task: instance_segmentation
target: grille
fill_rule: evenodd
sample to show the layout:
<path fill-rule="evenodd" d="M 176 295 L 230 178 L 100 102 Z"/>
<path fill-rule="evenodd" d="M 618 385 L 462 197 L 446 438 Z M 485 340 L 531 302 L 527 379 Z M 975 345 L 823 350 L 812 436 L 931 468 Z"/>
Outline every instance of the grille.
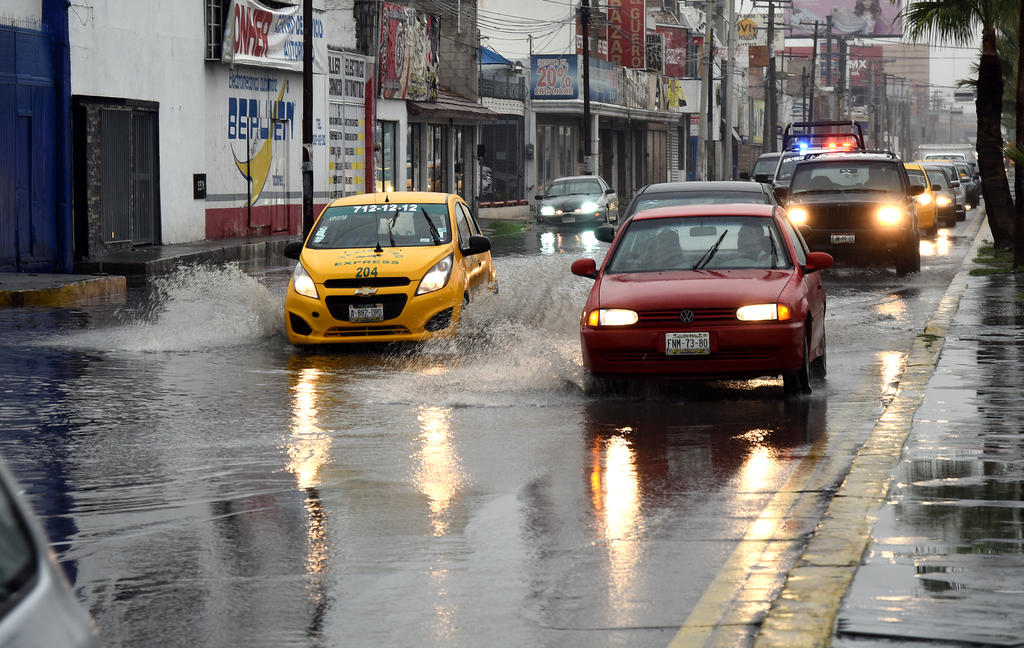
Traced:
<path fill-rule="evenodd" d="M 383 304 L 383 316 L 385 320 L 398 317 L 401 313 L 407 300 L 407 295 L 401 294 L 394 294 L 374 295 L 369 297 L 357 296 L 326 296 L 325 302 L 330 313 L 334 319 L 341 321 L 349 321 L 349 305 L 364 306 L 375 304 Z"/>
<path fill-rule="evenodd" d="M 660 328 L 666 326 L 678 327 L 684 325 L 680 319 L 680 314 L 683 308 L 646 311 L 638 313 L 638 327 Z M 694 319 L 692 323 L 684 326 L 694 326 L 729 323 L 737 323 L 735 308 L 697 308 L 692 310 L 694 314 Z"/>
<path fill-rule="evenodd" d="M 408 286 L 412 281 L 407 277 L 381 277 L 379 278 L 328 279 L 324 283 L 324 287 L 337 289 L 341 288 L 388 287 L 399 287 Z"/>
<path fill-rule="evenodd" d="M 355 337 L 366 337 L 407 334 L 410 332 L 405 326 L 365 326 L 367 327 L 349 328 L 342 328 L 336 327 L 328 329 L 324 334 L 325 337 L 352 338 Z"/>
<path fill-rule="evenodd" d="M 837 204 L 835 205 L 817 205 L 807 208 L 810 214 L 809 223 L 814 229 L 825 230 L 843 230 L 874 229 L 876 223 L 874 215 L 879 205 L 871 204 Z"/>

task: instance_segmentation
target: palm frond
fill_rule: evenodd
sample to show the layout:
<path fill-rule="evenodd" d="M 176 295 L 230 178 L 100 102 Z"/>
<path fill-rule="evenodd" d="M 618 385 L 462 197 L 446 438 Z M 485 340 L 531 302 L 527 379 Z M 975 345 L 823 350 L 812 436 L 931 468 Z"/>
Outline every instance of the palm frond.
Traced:
<path fill-rule="evenodd" d="M 970 45 L 978 33 L 978 24 L 983 22 L 979 4 L 987 4 L 985 0 L 919 0 L 906 5 L 900 13 L 905 31 L 914 42 L 926 38 L 934 44 L 946 44 L 958 46 Z"/>

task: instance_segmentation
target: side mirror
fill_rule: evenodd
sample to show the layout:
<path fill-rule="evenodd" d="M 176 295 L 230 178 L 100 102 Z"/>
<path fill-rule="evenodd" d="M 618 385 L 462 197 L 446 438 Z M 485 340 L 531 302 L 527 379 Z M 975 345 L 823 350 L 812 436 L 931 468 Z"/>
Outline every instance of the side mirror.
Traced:
<path fill-rule="evenodd" d="M 597 278 L 598 274 L 595 260 L 591 258 L 586 258 L 582 259 L 578 259 L 571 264 L 571 272 L 576 275 L 593 279 Z"/>
<path fill-rule="evenodd" d="M 809 273 L 830 268 L 834 265 L 834 259 L 830 254 L 823 252 L 809 252 L 807 256 L 807 261 L 804 266 L 804 270 Z"/>
<path fill-rule="evenodd" d="M 916 196 L 922 194 L 926 188 L 922 185 L 915 184 L 910 186 L 908 193 L 909 196 Z"/>
<path fill-rule="evenodd" d="M 610 243 L 614 240 L 615 234 L 615 228 L 608 224 L 602 224 L 595 228 L 594 233 L 596 239 L 602 242 Z"/>
<path fill-rule="evenodd" d="M 604 192 L 606 195 L 610 195 L 615 193 L 615 191 L 613 188 L 609 188 L 604 191 Z"/>
<path fill-rule="evenodd" d="M 291 259 L 298 260 L 300 256 L 303 246 L 303 242 L 299 241 L 294 241 L 286 244 L 283 250 L 284 256 Z"/>
<path fill-rule="evenodd" d="M 772 179 L 771 174 L 762 173 L 758 173 L 753 176 L 755 181 L 763 183 L 770 183 Z"/>
<path fill-rule="evenodd" d="M 743 180 L 750 180 L 751 176 L 749 172 L 744 171 L 739 173 L 739 178 Z"/>
<path fill-rule="evenodd" d="M 544 196 L 541 194 L 536 194 L 534 197 L 536 201 L 542 201 L 544 200 Z"/>
<path fill-rule="evenodd" d="M 933 184 L 931 187 L 931 191 L 936 192 L 938 192 L 942 190 L 941 186 L 937 184 Z"/>
<path fill-rule="evenodd" d="M 951 187 L 956 188 L 960 186 L 960 182 L 956 181 L 952 181 L 950 184 Z"/>
<path fill-rule="evenodd" d="M 488 237 L 477 235 L 473 235 L 469 237 L 468 246 L 460 249 L 461 253 L 465 256 L 470 256 L 487 252 L 491 250 L 491 243 Z"/>

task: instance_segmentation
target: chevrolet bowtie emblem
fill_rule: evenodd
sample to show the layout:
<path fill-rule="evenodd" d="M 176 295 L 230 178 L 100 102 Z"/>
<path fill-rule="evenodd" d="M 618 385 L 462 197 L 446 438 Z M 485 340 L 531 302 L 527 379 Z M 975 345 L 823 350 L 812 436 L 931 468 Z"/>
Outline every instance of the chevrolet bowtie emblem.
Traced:
<path fill-rule="evenodd" d="M 377 288 L 362 287 L 364 288 L 359 288 L 355 289 L 354 294 L 357 295 L 372 295 L 377 292 Z"/>

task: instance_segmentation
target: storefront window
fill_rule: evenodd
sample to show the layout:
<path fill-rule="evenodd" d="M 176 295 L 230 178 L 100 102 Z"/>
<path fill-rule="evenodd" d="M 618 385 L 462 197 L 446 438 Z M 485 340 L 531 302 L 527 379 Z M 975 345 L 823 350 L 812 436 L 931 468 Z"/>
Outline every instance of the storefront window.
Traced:
<path fill-rule="evenodd" d="M 421 190 L 422 185 L 421 174 L 422 161 L 421 160 L 421 137 L 422 125 L 417 123 L 413 123 L 408 125 L 408 137 L 406 150 L 407 154 L 407 159 L 406 166 L 407 170 L 406 189 L 410 191 L 416 191 Z"/>
<path fill-rule="evenodd" d="M 578 127 L 566 125 L 540 124 L 538 128 L 537 154 L 538 160 L 538 189 L 543 188 L 548 183 L 557 178 L 577 174 L 578 164 Z"/>
<path fill-rule="evenodd" d="M 517 200 L 524 197 L 524 169 L 522 144 L 524 140 L 524 121 L 522 117 L 507 116 L 483 124 L 481 130 L 484 155 L 481 161 L 481 176 L 480 187 L 481 201 L 500 201 Z"/>
<path fill-rule="evenodd" d="M 438 124 L 428 124 L 427 129 L 427 150 L 426 161 L 428 173 L 428 191 L 444 192 L 447 185 L 446 178 L 446 170 L 447 156 L 445 150 L 445 126 Z"/>
<path fill-rule="evenodd" d="M 465 147 L 471 139 L 471 135 L 468 131 L 469 127 L 463 126 L 457 126 L 454 130 L 454 159 L 455 181 L 455 192 L 459 195 L 465 197 L 466 165 Z"/>
<path fill-rule="evenodd" d="M 375 177 L 376 191 L 394 191 L 396 187 L 396 152 L 397 122 L 389 121 L 382 121 L 377 123 L 376 130 L 376 139 L 377 145 L 375 153 L 375 162 L 376 170 Z"/>

